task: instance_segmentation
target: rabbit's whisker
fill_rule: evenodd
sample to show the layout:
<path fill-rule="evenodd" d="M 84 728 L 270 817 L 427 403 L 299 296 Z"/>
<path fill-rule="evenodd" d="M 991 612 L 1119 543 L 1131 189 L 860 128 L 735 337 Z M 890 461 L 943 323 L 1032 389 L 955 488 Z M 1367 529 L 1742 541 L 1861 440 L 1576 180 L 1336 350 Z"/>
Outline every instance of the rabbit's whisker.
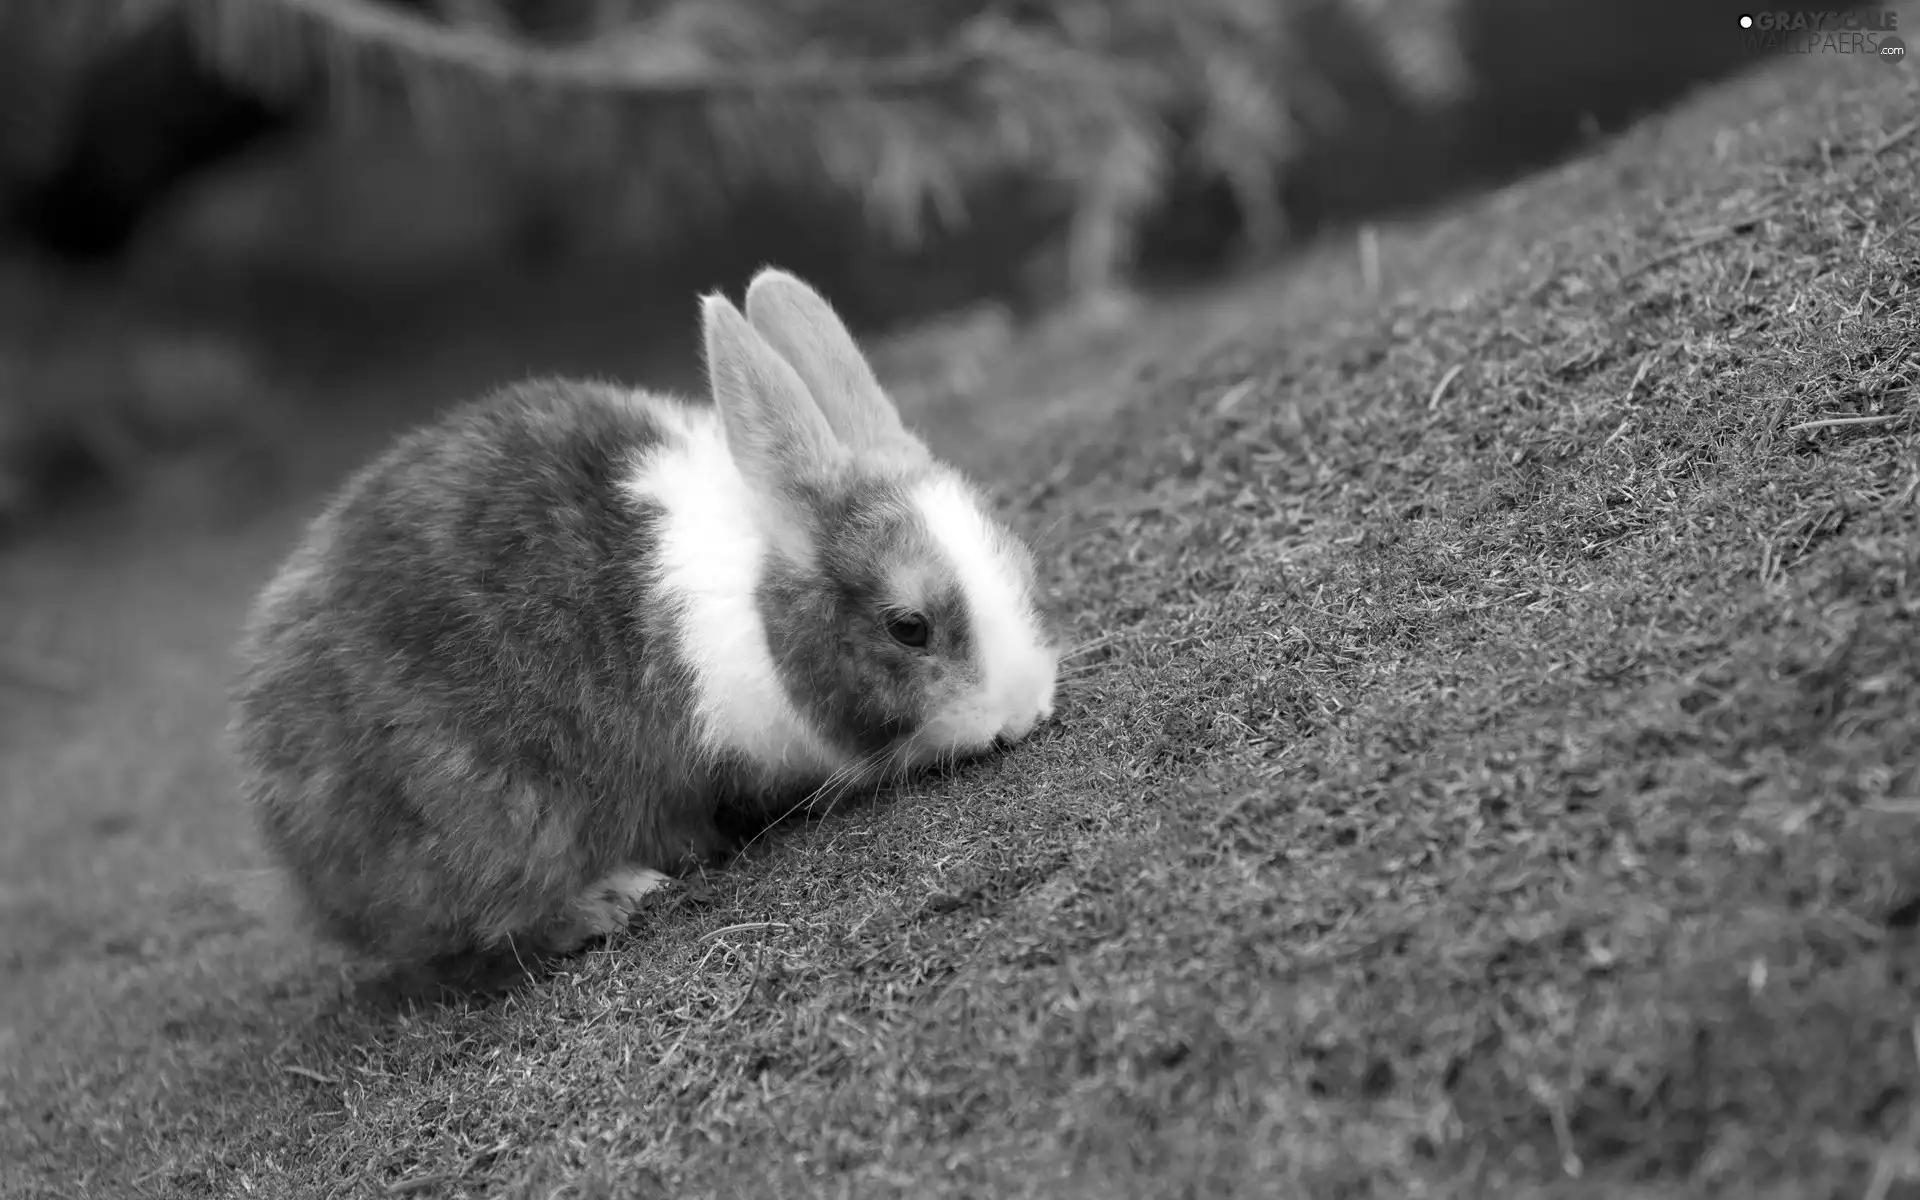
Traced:
<path fill-rule="evenodd" d="M 767 831 L 802 811 L 812 815 L 817 801 L 831 789 L 839 788 L 842 793 L 854 783 L 876 756 L 870 753 L 838 767 L 813 789 L 786 807 L 770 822 L 741 845 L 737 853 L 743 853 L 759 841 Z"/>
<path fill-rule="evenodd" d="M 815 791 L 815 799 L 830 789 L 832 794 L 827 798 L 827 812 L 831 812 L 843 798 L 869 776 L 870 769 L 881 762 L 887 751 L 880 750 L 867 753 L 848 765 Z"/>
<path fill-rule="evenodd" d="M 1040 544 L 1050 544 L 1053 535 L 1064 522 L 1068 519 L 1069 513 L 1063 512 L 1035 534 L 1034 541 Z"/>

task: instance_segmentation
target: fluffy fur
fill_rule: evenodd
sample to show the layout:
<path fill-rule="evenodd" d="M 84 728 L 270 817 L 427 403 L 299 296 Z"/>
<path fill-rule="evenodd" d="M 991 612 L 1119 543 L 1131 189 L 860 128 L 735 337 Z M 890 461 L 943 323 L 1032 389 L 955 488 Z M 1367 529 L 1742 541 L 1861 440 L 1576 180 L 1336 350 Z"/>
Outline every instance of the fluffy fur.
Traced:
<path fill-rule="evenodd" d="M 651 579 L 655 603 L 675 614 L 676 636 L 694 683 L 693 724 L 702 750 L 713 756 L 733 752 L 762 767 L 771 784 L 784 774 L 799 779 L 822 778 L 848 761 L 790 702 L 770 653 L 758 611 L 756 592 L 772 543 L 756 512 L 757 499 L 732 460 L 719 419 L 709 412 L 681 412 L 675 439 L 644 454 L 621 486 L 627 494 L 659 515 Z"/>
<path fill-rule="evenodd" d="M 857 783 L 1014 743 L 1050 715 L 1057 658 L 1034 607 L 1028 551 L 988 515 L 972 488 L 910 435 L 826 300 L 794 277 L 769 269 L 752 281 L 744 314 L 720 295 L 702 302 L 712 407 L 587 382 L 545 381 L 512 386 L 405 435 L 345 483 L 262 594 L 246 628 L 234 694 L 233 745 L 265 841 L 326 933 L 373 957 L 411 962 L 508 945 L 531 953 L 562 952 L 618 927 L 666 874 L 727 850 L 714 819 L 725 807 L 777 811 L 827 784 Z"/>

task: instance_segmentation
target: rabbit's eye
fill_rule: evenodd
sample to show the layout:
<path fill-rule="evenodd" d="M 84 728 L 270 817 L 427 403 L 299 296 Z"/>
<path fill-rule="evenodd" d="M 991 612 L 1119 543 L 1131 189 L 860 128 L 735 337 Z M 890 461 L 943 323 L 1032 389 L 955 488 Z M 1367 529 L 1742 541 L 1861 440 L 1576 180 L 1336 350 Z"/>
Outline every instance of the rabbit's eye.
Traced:
<path fill-rule="evenodd" d="M 922 648 L 927 644 L 929 633 L 929 625 L 925 618 L 916 613 L 906 613 L 889 617 L 886 622 L 887 633 L 898 643 L 911 648 Z"/>

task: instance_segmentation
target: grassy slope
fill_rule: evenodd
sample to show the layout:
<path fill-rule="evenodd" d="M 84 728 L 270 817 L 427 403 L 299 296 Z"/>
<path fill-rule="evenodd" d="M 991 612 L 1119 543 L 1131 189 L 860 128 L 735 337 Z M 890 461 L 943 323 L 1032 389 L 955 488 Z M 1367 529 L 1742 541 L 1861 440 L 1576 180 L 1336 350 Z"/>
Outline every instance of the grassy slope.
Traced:
<path fill-rule="evenodd" d="M 1920 112 L 1919 76 L 1838 59 L 1738 85 L 1587 162 L 1382 241 L 1396 299 L 1369 301 L 1335 254 L 1154 317 L 1111 354 L 1062 354 L 981 419 L 932 417 L 944 448 L 1021 495 L 1078 636 L 1108 639 L 1080 660 L 1058 725 L 1015 756 L 779 836 L 630 938 L 503 1002 L 391 1017 L 350 1002 L 306 950 L 186 892 L 132 920 L 151 944 L 81 952 L 29 989 L 36 1026 L 16 1029 L 0 1116 L 0 1192 L 353 1195 L 441 1176 L 415 1194 L 648 1195 L 1594 1194 L 1856 1196 L 1920 1106 L 1910 1025 L 1920 879 L 1920 424 L 1912 391 L 1920 250 L 1915 138 L 1866 153 Z M 1828 414 L 1895 415 L 1882 424 L 1794 432 Z M 205 700 L 206 672 L 189 675 L 187 709 Z"/>

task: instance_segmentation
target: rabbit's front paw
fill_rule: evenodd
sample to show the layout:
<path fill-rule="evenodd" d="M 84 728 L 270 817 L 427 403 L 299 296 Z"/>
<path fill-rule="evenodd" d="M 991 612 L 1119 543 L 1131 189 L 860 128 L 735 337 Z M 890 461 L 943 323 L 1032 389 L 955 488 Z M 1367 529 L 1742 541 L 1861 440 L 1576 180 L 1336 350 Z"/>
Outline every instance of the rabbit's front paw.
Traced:
<path fill-rule="evenodd" d="M 650 868 L 627 866 L 613 871 L 582 891 L 572 904 L 571 920 L 555 949 L 570 950 L 588 941 L 623 930 L 645 897 L 671 883 L 668 876 Z"/>

